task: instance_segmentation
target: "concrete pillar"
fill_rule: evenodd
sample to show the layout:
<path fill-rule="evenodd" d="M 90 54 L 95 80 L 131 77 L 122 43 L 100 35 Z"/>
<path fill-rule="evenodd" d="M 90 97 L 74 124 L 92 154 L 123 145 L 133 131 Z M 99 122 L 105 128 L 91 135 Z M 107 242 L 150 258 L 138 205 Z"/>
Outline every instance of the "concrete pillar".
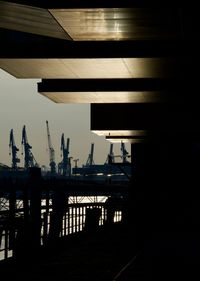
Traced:
<path fill-rule="evenodd" d="M 39 168 L 30 168 L 30 181 L 29 185 L 30 191 L 30 241 L 30 245 L 31 251 L 36 252 L 36 255 L 40 246 L 41 232 L 41 169 Z"/>
<path fill-rule="evenodd" d="M 20 220 L 18 224 L 18 228 L 16 240 L 15 253 L 16 258 L 21 259 L 26 262 L 28 262 L 32 259 L 38 258 L 40 245 L 41 227 L 41 172 L 40 168 L 30 168 L 29 173 L 29 178 L 27 184 L 23 188 L 23 195 L 24 213 L 24 217 Z"/>
<path fill-rule="evenodd" d="M 131 147 L 133 175 L 129 196 L 129 220 L 130 224 L 135 231 L 138 243 L 143 243 L 145 239 L 151 237 L 152 233 L 161 232 L 174 232 L 186 230 L 193 231 L 199 229 L 200 221 L 198 218 L 200 213 L 200 206 L 198 182 L 200 166 L 200 146 L 196 143 L 188 139 L 182 139 L 178 134 L 175 138 L 157 139 L 152 139 L 145 143 L 135 144 Z"/>

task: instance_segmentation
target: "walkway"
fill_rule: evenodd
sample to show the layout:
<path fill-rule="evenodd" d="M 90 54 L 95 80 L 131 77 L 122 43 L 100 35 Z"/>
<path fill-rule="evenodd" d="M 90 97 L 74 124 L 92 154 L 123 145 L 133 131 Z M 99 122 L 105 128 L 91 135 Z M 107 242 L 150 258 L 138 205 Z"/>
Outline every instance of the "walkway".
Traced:
<path fill-rule="evenodd" d="M 153 234 L 145 243 L 144 250 L 137 252 L 133 242 L 134 238 L 133 234 L 126 228 L 119 225 L 115 225 L 109 229 L 100 229 L 95 233 L 82 233 L 81 240 L 79 235 L 60 241 L 56 248 L 52 249 L 48 252 L 44 252 L 34 260 L 26 259 L 17 263 L 9 261 L 0 263 L 0 277 L 4 278 L 8 281 L 65 281 L 126 281 L 157 280 L 161 281 L 166 280 L 181 280 L 185 277 L 189 280 L 200 280 L 200 275 L 199 271 L 200 265 L 200 237 L 199 232 L 177 231 L 165 233 L 163 232 Z"/>

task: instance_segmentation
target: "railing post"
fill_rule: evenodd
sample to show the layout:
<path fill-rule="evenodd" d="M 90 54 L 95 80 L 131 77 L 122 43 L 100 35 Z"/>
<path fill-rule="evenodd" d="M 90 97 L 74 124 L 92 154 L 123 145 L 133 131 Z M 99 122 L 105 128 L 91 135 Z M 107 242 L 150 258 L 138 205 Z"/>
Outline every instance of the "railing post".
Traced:
<path fill-rule="evenodd" d="M 95 230 L 99 225 L 99 221 L 101 214 L 101 209 L 97 208 L 91 208 L 93 209 L 88 208 L 87 210 L 86 208 L 86 213 L 85 226 L 85 230 L 90 230 L 88 231 Z"/>
<path fill-rule="evenodd" d="M 58 189 L 59 190 L 55 190 L 52 199 L 52 212 L 50 220 L 50 225 L 48 241 L 49 243 L 53 243 L 50 246 L 53 246 L 53 244 L 59 238 L 61 231 L 62 231 L 63 217 L 67 210 L 67 206 L 68 202 L 67 201 L 67 197 L 63 191 Z"/>

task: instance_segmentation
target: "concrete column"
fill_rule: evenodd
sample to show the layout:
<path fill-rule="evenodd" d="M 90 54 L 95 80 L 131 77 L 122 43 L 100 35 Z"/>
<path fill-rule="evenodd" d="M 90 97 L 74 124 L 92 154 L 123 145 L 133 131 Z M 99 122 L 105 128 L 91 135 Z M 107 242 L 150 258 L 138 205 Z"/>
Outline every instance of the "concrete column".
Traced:
<path fill-rule="evenodd" d="M 129 223 L 136 232 L 137 241 L 142 243 L 147 238 L 151 237 L 152 233 L 159 232 L 174 232 L 185 230 L 194 231 L 199 228 L 200 222 L 198 218 L 200 213 L 199 194 L 198 182 L 200 166 L 200 146 L 196 143 L 188 139 L 182 139 L 179 135 L 174 138 L 158 139 L 152 139 L 145 143 L 135 144 L 131 147 L 133 174 L 129 197 Z"/>
<path fill-rule="evenodd" d="M 29 185 L 30 191 L 30 243 L 31 243 L 30 247 L 32 251 L 37 252 L 40 246 L 41 226 L 41 169 L 39 168 L 30 168 L 30 187 Z"/>

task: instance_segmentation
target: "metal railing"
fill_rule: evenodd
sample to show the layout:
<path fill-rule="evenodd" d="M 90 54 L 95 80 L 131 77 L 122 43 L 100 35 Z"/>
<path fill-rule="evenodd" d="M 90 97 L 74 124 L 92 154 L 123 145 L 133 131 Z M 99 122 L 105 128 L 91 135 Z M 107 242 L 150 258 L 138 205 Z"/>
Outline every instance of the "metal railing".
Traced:
<path fill-rule="evenodd" d="M 111 215 L 113 218 L 112 223 L 118 222 L 122 220 L 122 210 L 118 208 L 112 206 L 110 210 L 110 205 L 102 202 L 85 203 L 67 204 L 67 208 L 61 215 L 61 222 L 60 226 L 57 225 L 58 228 L 56 232 L 54 227 L 55 221 L 55 210 L 53 210 L 53 206 L 48 200 L 47 204 L 42 204 L 41 209 L 41 236 L 40 240 L 41 246 L 46 244 L 46 242 L 51 241 L 52 235 L 53 233 L 54 238 L 58 238 L 63 237 L 77 233 L 95 227 L 102 226 L 110 221 L 109 218 L 111 209 Z M 16 239 L 25 225 L 25 208 L 16 208 L 14 215 L 10 216 L 10 210 L 0 211 L 0 260 L 6 259 L 13 256 L 15 253 Z M 57 232 L 57 237 L 56 237 L 55 233 Z"/>
<path fill-rule="evenodd" d="M 101 226 L 107 223 L 108 217 L 108 207 L 105 203 L 101 203 L 87 203 L 69 204 L 68 209 L 63 215 L 62 220 L 62 224 L 61 229 L 59 233 L 59 237 L 62 237 L 80 232 L 87 228 L 87 221 L 89 221 L 97 226 Z M 51 231 L 51 224 L 53 221 L 53 214 L 51 206 L 47 212 L 45 207 L 43 207 L 42 217 L 41 238 L 41 242 L 43 245 L 48 238 Z M 122 217 L 122 210 L 118 210 L 114 212 L 113 222 L 115 223 L 121 221 Z M 93 214 L 93 223 L 90 218 Z M 89 210 L 94 210 L 92 211 L 89 214 Z"/>
<path fill-rule="evenodd" d="M 0 260 L 9 258 L 10 257 L 13 255 L 13 251 L 9 249 L 9 230 L 7 228 L 3 228 L 1 224 L 0 229 Z"/>
<path fill-rule="evenodd" d="M 127 194 L 127 186 L 95 183 L 79 182 L 74 182 L 61 178 L 42 178 L 40 168 L 31 168 L 21 175 L 17 174 L 15 178 L 13 174 L 0 178 L 0 260 L 8 258 L 12 256 L 19 257 L 38 250 L 42 246 L 51 246 L 57 239 L 84 231 L 93 230 L 105 224 L 109 225 L 122 219 L 122 215 L 123 203 L 116 201 L 96 202 L 80 203 L 70 204 L 69 196 L 104 196 L 111 198 L 117 198 L 123 195 Z"/>

